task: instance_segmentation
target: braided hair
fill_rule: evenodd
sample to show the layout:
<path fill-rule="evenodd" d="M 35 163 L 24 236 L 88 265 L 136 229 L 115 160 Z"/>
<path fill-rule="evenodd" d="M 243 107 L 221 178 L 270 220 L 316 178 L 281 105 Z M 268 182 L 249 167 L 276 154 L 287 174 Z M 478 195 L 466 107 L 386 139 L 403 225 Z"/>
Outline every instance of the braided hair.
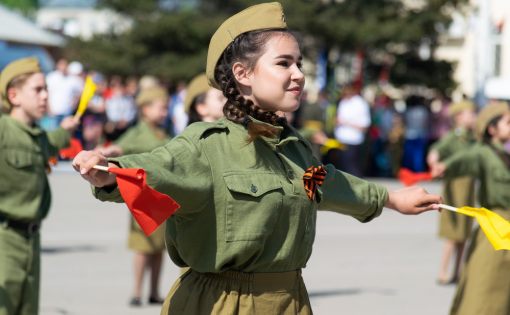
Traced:
<path fill-rule="evenodd" d="M 250 69 L 254 69 L 256 62 L 264 52 L 265 44 L 269 38 L 277 34 L 293 36 L 290 32 L 284 29 L 275 29 L 273 30 L 260 30 L 244 33 L 235 38 L 233 42 L 227 47 L 221 56 L 215 69 L 215 79 L 218 83 L 227 101 L 223 109 L 223 113 L 227 119 L 236 123 L 245 125 L 248 129 L 249 137 L 249 143 L 260 136 L 274 137 L 277 133 L 277 129 L 270 126 L 251 123 L 249 116 L 274 126 L 281 125 L 286 123 L 285 119 L 279 116 L 275 112 L 269 111 L 265 111 L 251 101 L 245 98 L 240 94 L 232 69 L 232 65 L 236 62 L 242 62 Z"/>

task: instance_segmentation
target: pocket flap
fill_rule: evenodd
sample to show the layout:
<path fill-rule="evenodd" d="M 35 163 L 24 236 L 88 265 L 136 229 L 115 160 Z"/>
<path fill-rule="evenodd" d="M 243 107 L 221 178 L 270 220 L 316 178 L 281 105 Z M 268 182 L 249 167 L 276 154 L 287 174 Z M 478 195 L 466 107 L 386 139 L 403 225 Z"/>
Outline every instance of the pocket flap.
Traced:
<path fill-rule="evenodd" d="M 33 155 L 29 152 L 25 152 L 17 150 L 9 150 L 5 152 L 5 158 L 7 162 L 7 163 L 16 168 L 24 168 L 30 166 L 34 164 Z"/>
<path fill-rule="evenodd" d="M 282 186 L 278 176 L 272 173 L 236 173 L 234 174 L 228 174 L 224 175 L 224 179 L 227 187 L 230 191 L 250 195 L 256 197 L 258 197 L 270 191 L 280 189 L 282 188 Z"/>

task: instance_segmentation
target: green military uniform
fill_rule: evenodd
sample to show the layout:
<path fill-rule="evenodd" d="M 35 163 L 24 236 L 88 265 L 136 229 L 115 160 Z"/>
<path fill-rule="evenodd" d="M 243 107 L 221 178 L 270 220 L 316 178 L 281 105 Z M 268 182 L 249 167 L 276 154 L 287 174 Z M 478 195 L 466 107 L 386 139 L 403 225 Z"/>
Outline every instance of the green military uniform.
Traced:
<path fill-rule="evenodd" d="M 315 235 L 316 212 L 319 207 L 349 215 L 363 222 L 367 222 L 380 214 L 387 199 L 387 189 L 336 170 L 331 164 L 327 166 L 327 176 L 314 201 L 309 200 L 305 191 L 302 177 L 305 169 L 318 163 L 311 153 L 309 145 L 292 127 L 278 127 L 280 134 L 277 138 L 260 137 L 251 143 L 247 143 L 248 133 L 244 126 L 222 119 L 215 123 L 197 123 L 190 126 L 179 136 L 164 146 L 151 152 L 112 159 L 122 167 L 143 167 L 147 172 L 147 180 L 149 185 L 175 199 L 182 206 L 175 215 L 167 221 L 166 242 L 171 259 L 179 266 L 189 266 L 194 271 L 184 274 L 172 292 L 177 292 L 175 298 L 169 295 L 170 311 L 181 314 L 196 314 L 209 313 L 214 309 L 202 304 L 201 296 L 227 289 L 244 290 L 250 284 L 235 276 L 224 275 L 228 271 L 241 271 L 245 273 L 278 273 L 295 272 L 304 267 L 310 256 Z M 122 201 L 119 190 L 95 189 L 95 196 L 101 200 Z M 289 280 L 298 290 L 293 292 L 299 295 L 304 306 L 310 306 L 301 280 Z M 198 277 L 197 273 L 223 275 L 223 281 L 214 289 L 210 278 Z M 202 293 L 192 292 L 183 296 L 182 291 L 199 289 L 189 283 L 197 281 L 207 287 Z M 232 287 L 228 284 L 235 283 L 241 287 Z M 265 123 L 253 120 L 257 124 Z"/>
<path fill-rule="evenodd" d="M 0 314 L 4 315 L 23 314 L 38 314 L 40 243 L 38 228 L 41 222 L 47 215 L 50 207 L 51 193 L 46 174 L 48 166 L 48 159 L 58 154 L 58 149 L 65 147 L 69 144 L 70 134 L 62 128 L 48 134 L 36 126 L 28 126 L 6 115 L 0 114 L 0 245 Z"/>
<path fill-rule="evenodd" d="M 444 180 L 443 195 L 445 203 L 456 207 L 460 207 L 474 204 L 474 181 L 472 177 L 468 176 L 463 176 Z M 463 242 L 467 240 L 471 231 L 473 219 L 464 215 L 449 211 L 443 211 L 440 213 L 439 234 L 440 237 L 459 242 Z M 431 148 L 439 153 L 440 160 L 444 160 L 458 152 L 463 150 L 474 144 L 474 137 L 468 131 L 458 128 L 451 131 Z"/>
<path fill-rule="evenodd" d="M 313 135 L 317 132 L 321 132 L 324 130 L 324 126 L 325 116 L 324 111 L 319 104 L 315 104 L 305 103 L 302 115 L 303 127 L 300 131 L 303 136 L 309 141 L 312 139 Z M 321 159 L 322 155 L 320 151 L 320 144 L 311 143 L 312 151 L 314 155 L 317 159 Z"/>
<path fill-rule="evenodd" d="M 116 143 L 122 150 L 124 154 L 132 154 L 152 151 L 154 149 L 167 143 L 170 139 L 163 129 L 152 127 L 142 119 L 134 126 L 127 131 Z M 130 231 L 128 239 L 128 247 L 135 251 L 149 254 L 161 252 L 165 248 L 164 235 L 164 226 L 160 227 L 149 236 L 147 237 L 136 222 L 131 217 L 130 226 Z"/>
<path fill-rule="evenodd" d="M 468 253 L 466 266 L 462 275 L 452 308 L 451 313 L 460 315 L 477 314 L 506 315 L 510 314 L 510 251 L 495 251 L 482 231 L 477 229 Z M 467 174 L 480 179 L 479 199 L 482 206 L 496 212 L 508 220 L 510 219 L 510 171 L 493 149 L 487 144 L 477 144 L 471 149 L 466 150 L 457 154 L 446 161 L 448 174 Z M 497 150 L 504 150 L 500 144 Z"/>

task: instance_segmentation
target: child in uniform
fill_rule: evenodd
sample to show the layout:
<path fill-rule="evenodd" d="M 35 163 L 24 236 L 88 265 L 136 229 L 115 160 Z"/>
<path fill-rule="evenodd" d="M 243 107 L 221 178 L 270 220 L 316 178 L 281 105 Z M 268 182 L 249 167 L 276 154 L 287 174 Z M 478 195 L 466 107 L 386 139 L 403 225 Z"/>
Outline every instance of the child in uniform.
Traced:
<path fill-rule="evenodd" d="M 47 133 L 35 123 L 46 114 L 48 106 L 48 93 L 44 75 L 36 58 L 24 58 L 13 61 L 4 68 L 0 75 L 0 93 L 2 100 L 2 112 L 0 112 L 0 315 L 31 315 L 38 314 L 40 269 L 40 230 L 42 221 L 48 214 L 51 201 L 51 194 L 47 176 L 49 169 L 49 158 L 58 155 L 58 150 L 69 145 L 71 134 L 80 122 L 72 117 L 63 118 L 59 129 Z"/>

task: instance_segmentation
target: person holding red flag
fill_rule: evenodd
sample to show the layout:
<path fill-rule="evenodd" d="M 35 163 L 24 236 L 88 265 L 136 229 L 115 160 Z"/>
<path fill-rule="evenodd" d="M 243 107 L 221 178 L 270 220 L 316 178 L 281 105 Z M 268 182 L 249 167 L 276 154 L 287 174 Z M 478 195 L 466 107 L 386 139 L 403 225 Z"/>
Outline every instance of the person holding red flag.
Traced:
<path fill-rule="evenodd" d="M 181 206 L 166 223 L 166 245 L 171 258 L 178 266 L 190 268 L 176 282 L 165 300 L 161 314 L 312 314 L 311 306 L 301 273 L 311 254 L 315 233 L 317 209 L 322 208 L 351 216 L 362 222 L 367 222 L 380 215 L 384 205 L 405 214 L 416 214 L 437 208 L 442 199 L 417 186 L 389 192 L 383 187 L 337 170 L 331 165 L 322 165 L 314 158 L 310 146 L 295 129 L 288 125 L 283 115 L 294 111 L 298 108 L 305 81 L 302 69 L 302 55 L 296 38 L 287 28 L 281 5 L 277 2 L 255 5 L 230 17 L 215 32 L 209 45 L 206 74 L 210 85 L 221 90 L 227 99 L 224 109 L 225 118 L 213 123 L 197 122 L 187 127 L 184 132 L 164 146 L 151 152 L 109 159 L 96 152 L 81 152 L 73 162 L 74 168 L 94 186 L 94 195 L 101 200 L 122 202 L 113 174 L 94 169 L 95 164 L 113 168 L 145 168 L 149 186 L 172 197 Z"/>
<path fill-rule="evenodd" d="M 462 259 L 465 243 L 469 237 L 473 224 L 472 218 L 450 211 L 443 211 L 440 213 L 439 228 L 439 237 L 445 239 L 442 255 L 439 275 L 437 280 L 438 284 L 445 284 L 456 283 L 459 277 Z M 466 100 L 452 104 L 448 109 L 448 113 L 452 120 L 454 128 L 431 147 L 427 156 L 427 163 L 432 170 L 436 163 L 444 160 L 458 152 L 469 147 L 475 143 L 475 139 L 472 131 L 476 120 L 475 105 L 471 102 Z M 474 180 L 470 175 L 451 179 L 444 180 L 443 194 L 446 203 L 455 207 L 460 207 L 474 204 Z M 448 277 L 448 268 L 450 261 L 455 253 L 455 258 L 452 275 Z"/>

